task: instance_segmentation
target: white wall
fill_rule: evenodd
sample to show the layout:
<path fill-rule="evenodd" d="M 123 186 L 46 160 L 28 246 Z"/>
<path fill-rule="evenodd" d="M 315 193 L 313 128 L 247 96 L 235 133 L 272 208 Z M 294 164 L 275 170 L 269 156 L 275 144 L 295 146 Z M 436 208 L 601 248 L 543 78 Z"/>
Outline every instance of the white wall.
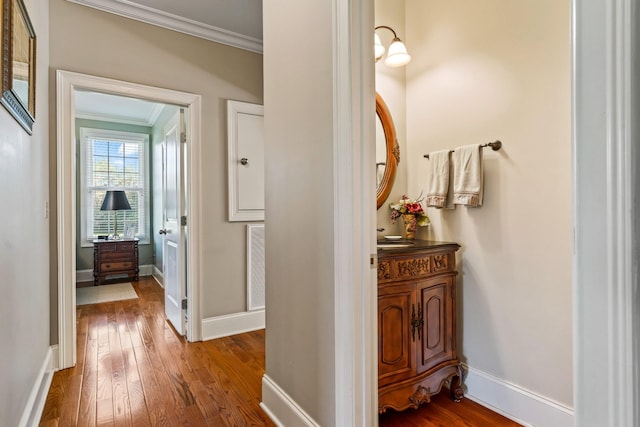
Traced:
<path fill-rule="evenodd" d="M 200 275 L 203 279 L 201 305 L 203 318 L 218 316 L 245 311 L 246 307 L 245 263 L 246 255 L 245 223 L 227 223 L 226 120 L 225 100 L 232 99 L 262 104 L 262 59 L 261 55 L 164 29 L 100 11 L 63 0 L 50 0 L 51 43 L 51 73 L 61 69 L 202 95 L 202 184 L 204 197 L 201 202 L 202 216 L 202 246 Z M 56 310 L 57 282 L 52 276 L 52 310 Z M 50 95 L 51 109 L 55 108 L 56 91 L 52 88 Z M 57 340 L 57 324 L 52 324 L 52 340 Z M 49 179 L 55 182 L 55 158 Z M 55 148 L 55 124 L 51 128 L 52 144 Z M 56 248 L 52 246 L 54 260 L 56 256 Z"/>
<path fill-rule="evenodd" d="M 0 366 L 0 425 L 17 426 L 27 406 L 31 390 L 39 385 L 39 373 L 46 359 L 49 348 L 49 219 L 45 217 L 45 205 L 49 200 L 48 184 L 49 176 L 48 162 L 49 158 L 48 134 L 49 114 L 47 101 L 48 91 L 48 65 L 49 51 L 48 0 L 26 0 L 25 4 L 37 36 L 36 63 L 36 119 L 33 130 L 33 136 L 29 136 L 5 109 L 0 106 L 0 192 L 3 198 L 3 207 L 0 211 L 0 222 L 2 229 L 0 236 L 0 310 Z"/>
<path fill-rule="evenodd" d="M 504 145 L 498 153 L 485 148 L 485 205 L 475 209 L 459 207 L 454 211 L 428 209 L 432 224 L 430 232 L 435 239 L 455 241 L 462 245 L 459 255 L 460 282 L 459 341 L 462 358 L 471 367 L 548 399 L 570 407 L 572 403 L 571 113 L 570 68 L 571 53 L 570 2 L 553 0 L 514 2 L 505 0 L 465 1 L 406 0 L 406 41 L 414 58 L 406 69 L 408 191 L 417 195 L 425 185 L 425 152 L 500 139 Z"/>

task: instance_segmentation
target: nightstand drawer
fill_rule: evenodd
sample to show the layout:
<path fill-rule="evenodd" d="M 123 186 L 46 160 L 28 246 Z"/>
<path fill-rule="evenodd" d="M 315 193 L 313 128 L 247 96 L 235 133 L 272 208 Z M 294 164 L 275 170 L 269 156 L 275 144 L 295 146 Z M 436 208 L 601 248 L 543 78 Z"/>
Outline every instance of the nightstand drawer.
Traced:
<path fill-rule="evenodd" d="M 106 252 L 101 254 L 101 258 L 100 256 L 101 261 L 113 261 L 130 260 L 131 258 L 131 253 L 111 252 Z"/>
<path fill-rule="evenodd" d="M 137 242 L 118 242 L 115 246 L 116 253 L 117 252 L 124 252 L 129 253 L 133 251 L 137 245 Z"/>
<path fill-rule="evenodd" d="M 110 272 L 115 271 L 130 270 L 133 266 L 133 262 L 129 261 L 120 261 L 122 262 L 113 261 L 115 262 L 101 263 L 100 268 L 101 272 Z"/>

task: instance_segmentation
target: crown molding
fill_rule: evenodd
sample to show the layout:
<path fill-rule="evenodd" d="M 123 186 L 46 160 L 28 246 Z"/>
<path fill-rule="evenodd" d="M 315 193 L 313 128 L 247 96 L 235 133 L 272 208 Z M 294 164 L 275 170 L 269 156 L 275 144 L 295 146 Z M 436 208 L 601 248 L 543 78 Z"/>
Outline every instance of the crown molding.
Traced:
<path fill-rule="evenodd" d="M 198 22 L 152 8 L 123 0 L 67 0 L 67 1 L 139 21 L 186 34 L 249 51 L 261 54 L 263 53 L 262 40 Z"/>

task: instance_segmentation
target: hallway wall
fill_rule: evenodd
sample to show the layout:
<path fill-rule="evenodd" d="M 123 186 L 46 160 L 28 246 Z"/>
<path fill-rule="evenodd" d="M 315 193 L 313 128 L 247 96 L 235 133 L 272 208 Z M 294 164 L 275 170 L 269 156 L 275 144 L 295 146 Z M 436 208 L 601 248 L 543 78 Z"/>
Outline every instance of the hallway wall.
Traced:
<path fill-rule="evenodd" d="M 48 99 L 49 33 L 48 18 L 49 6 L 47 0 L 25 0 L 25 5 L 36 34 L 36 115 L 32 136 L 28 135 L 4 107 L 0 107 L 0 193 L 3 199 L 3 207 L 0 211 L 0 296 L 0 343 L 0 425 L 17 426 L 29 401 L 30 395 L 41 384 L 40 369 L 48 370 L 49 340 L 49 227 L 53 223 L 46 211 L 50 199 L 49 190 L 49 116 Z"/>

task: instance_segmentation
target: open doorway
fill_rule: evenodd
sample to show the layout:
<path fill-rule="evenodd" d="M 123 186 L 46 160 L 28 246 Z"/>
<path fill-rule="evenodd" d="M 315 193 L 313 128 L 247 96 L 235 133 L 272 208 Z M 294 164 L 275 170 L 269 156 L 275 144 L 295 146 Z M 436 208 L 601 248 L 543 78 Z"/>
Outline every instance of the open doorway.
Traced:
<path fill-rule="evenodd" d="M 76 260 L 82 262 L 81 250 L 83 241 L 95 237 L 86 235 L 86 226 L 76 208 L 78 197 L 76 186 L 77 178 L 80 169 L 76 167 L 76 145 L 68 142 L 77 140 L 78 133 L 77 112 L 83 95 L 108 96 L 110 100 L 133 99 L 143 103 L 153 104 L 153 109 L 163 110 L 171 119 L 177 115 L 183 119 L 179 137 L 179 154 L 190 167 L 182 173 L 177 171 L 184 187 L 189 189 L 191 196 L 181 209 L 182 235 L 186 234 L 186 217 L 193 221 L 189 226 L 192 235 L 198 235 L 200 173 L 198 162 L 189 159 L 199 159 L 200 111 L 200 96 L 103 78 L 62 71 L 58 71 L 57 93 L 58 107 L 57 127 L 58 131 L 57 151 L 58 159 L 58 326 L 60 369 L 76 365 L 76 331 L 75 310 Z M 184 332 L 189 341 L 201 340 L 201 316 L 198 303 L 200 292 L 198 268 L 199 259 L 198 252 L 199 243 L 197 237 L 185 242 L 183 252 L 189 251 L 190 257 L 180 267 L 184 274 L 180 273 L 176 276 L 189 277 L 183 292 L 188 295 L 184 312 L 189 319 Z M 138 229 L 139 234 L 149 246 L 145 255 L 148 264 L 142 264 L 148 273 L 162 265 L 162 259 L 153 261 L 153 253 L 162 253 L 162 249 L 154 252 L 152 242 L 164 240 L 150 238 L 155 225 L 165 230 L 164 216 L 160 215 L 162 221 L 153 221 L 153 216 L 149 215 L 149 222 L 145 223 L 146 218 L 129 219 Z M 166 126 L 159 126 L 158 135 L 164 135 Z M 153 208 L 149 202 L 148 209 L 150 214 Z M 188 135 L 184 131 L 186 126 L 190 131 Z"/>
<path fill-rule="evenodd" d="M 180 110 L 177 106 L 116 95 L 78 90 L 74 92 L 74 106 L 77 161 L 76 170 L 77 193 L 76 198 L 76 266 L 78 282 L 94 282 L 94 240 L 113 240 L 115 235 L 123 239 L 137 238 L 139 243 L 138 256 L 140 275 L 154 275 L 162 285 L 162 245 L 157 233 L 161 229 L 162 183 L 163 158 L 161 149 L 164 125 Z M 126 209 L 106 210 L 120 206 L 105 206 L 105 196 L 109 190 L 123 190 Z"/>
<path fill-rule="evenodd" d="M 186 317 L 181 305 L 185 295 L 185 227 L 180 225 L 180 218 L 186 215 L 184 202 L 186 195 L 182 173 L 186 171 L 181 140 L 187 133 L 184 121 L 187 108 L 142 99 L 82 90 L 74 90 L 74 101 L 76 148 L 76 178 L 78 191 L 76 195 L 76 306 L 137 297 L 134 288 L 140 276 L 153 275 L 161 286 L 165 282 L 163 273 L 170 272 L 165 296 L 166 317 L 180 335 L 185 335 Z"/>

